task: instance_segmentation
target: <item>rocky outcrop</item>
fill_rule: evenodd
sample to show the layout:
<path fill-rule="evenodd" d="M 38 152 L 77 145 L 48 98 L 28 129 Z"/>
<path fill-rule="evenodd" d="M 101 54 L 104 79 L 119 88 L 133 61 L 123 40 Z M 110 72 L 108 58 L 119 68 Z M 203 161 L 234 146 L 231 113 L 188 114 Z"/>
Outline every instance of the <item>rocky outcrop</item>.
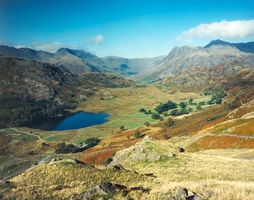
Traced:
<path fill-rule="evenodd" d="M 117 184 L 113 184 L 109 182 L 102 182 L 101 184 L 97 185 L 93 188 L 91 190 L 87 191 L 82 194 L 82 200 L 88 200 L 93 199 L 93 196 L 98 195 L 112 195 L 119 191 L 127 190 L 126 186 L 121 185 Z"/>
<path fill-rule="evenodd" d="M 209 195 L 207 193 L 206 195 L 199 193 L 197 193 L 189 191 L 185 188 L 179 187 L 177 191 L 174 196 L 168 199 L 169 200 L 208 200 Z"/>
<path fill-rule="evenodd" d="M 157 140 L 155 140 L 148 136 L 145 136 L 143 140 L 128 148 L 117 152 L 116 153 L 113 158 L 112 162 L 108 165 L 109 168 L 113 168 L 115 166 L 121 166 L 121 164 L 125 164 L 131 162 L 146 160 L 154 162 L 159 161 L 163 158 L 166 158 L 171 159 L 176 156 L 175 149 L 171 152 L 165 152 L 165 154 L 161 154 L 160 152 L 153 148 L 148 146 L 150 144 Z"/>

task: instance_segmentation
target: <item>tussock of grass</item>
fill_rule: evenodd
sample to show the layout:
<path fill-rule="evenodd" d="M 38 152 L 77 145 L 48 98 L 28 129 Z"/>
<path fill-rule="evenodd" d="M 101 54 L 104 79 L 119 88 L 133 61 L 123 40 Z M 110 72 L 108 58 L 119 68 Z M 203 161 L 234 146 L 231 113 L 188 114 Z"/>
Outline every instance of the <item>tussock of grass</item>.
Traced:
<path fill-rule="evenodd" d="M 144 183 L 144 187 L 153 188 L 150 195 L 151 199 L 159 199 L 163 197 L 164 193 L 171 192 L 179 186 L 186 187 L 190 190 L 196 192 L 205 192 L 210 191 L 212 195 L 211 199 L 221 200 L 228 199 L 246 199 L 250 200 L 253 199 L 254 193 L 254 189 L 252 187 L 254 184 L 254 163 L 252 160 L 240 159 L 235 158 L 240 156 L 244 157 L 245 154 L 252 155 L 253 150 L 242 150 L 240 155 L 234 150 L 226 149 L 228 150 L 208 150 L 204 152 L 201 151 L 197 153 L 177 153 L 177 157 L 170 158 L 162 157 L 162 159 L 158 161 L 152 162 L 148 160 L 125 163 L 124 166 L 129 169 L 134 170 L 142 174 L 149 173 L 153 173 L 157 178 L 154 182 Z M 167 142 L 157 141 L 148 144 L 158 151 L 167 152 L 166 150 Z M 230 157 L 231 153 L 234 158 Z M 168 143 L 168 147 L 172 146 Z"/>
<path fill-rule="evenodd" d="M 35 167 L 22 174 L 15 177 L 10 180 L 14 187 L 7 192 L 0 194 L 3 195 L 3 199 L 16 199 L 14 198 L 23 199 L 62 199 L 69 198 L 73 194 L 79 195 L 83 192 L 90 189 L 96 185 L 102 182 L 108 181 L 112 183 L 125 185 L 128 187 L 140 186 L 140 183 L 147 182 L 144 180 L 149 178 L 136 174 L 132 172 L 123 172 L 115 171 L 111 169 L 102 169 L 94 168 L 85 165 L 62 161 L 63 162 L 59 162 L 50 164 L 42 164 Z M 62 189 L 55 189 L 60 186 L 63 186 Z"/>

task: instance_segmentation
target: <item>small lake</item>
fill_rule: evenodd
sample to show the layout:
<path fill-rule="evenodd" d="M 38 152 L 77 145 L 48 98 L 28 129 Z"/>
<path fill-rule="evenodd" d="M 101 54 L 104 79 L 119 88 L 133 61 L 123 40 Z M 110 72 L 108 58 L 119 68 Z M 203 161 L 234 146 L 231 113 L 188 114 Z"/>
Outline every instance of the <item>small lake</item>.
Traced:
<path fill-rule="evenodd" d="M 111 116 L 110 115 L 105 113 L 93 113 L 85 112 L 81 111 L 81 112 L 76 113 L 66 117 L 54 118 L 35 123 L 34 123 L 29 127 L 50 131 L 59 131 L 77 129 L 98 125 L 102 124 L 108 121 L 107 117 Z"/>

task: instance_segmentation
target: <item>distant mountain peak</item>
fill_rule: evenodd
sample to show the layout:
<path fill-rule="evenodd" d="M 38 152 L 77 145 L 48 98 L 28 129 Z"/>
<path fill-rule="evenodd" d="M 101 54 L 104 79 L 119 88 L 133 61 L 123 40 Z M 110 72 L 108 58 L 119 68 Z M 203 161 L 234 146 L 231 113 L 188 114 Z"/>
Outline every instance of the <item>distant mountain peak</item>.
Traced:
<path fill-rule="evenodd" d="M 213 40 L 208 44 L 205 46 L 204 47 L 204 48 L 208 48 L 215 45 L 225 45 L 234 46 L 230 43 L 219 39 L 215 40 Z"/>
<path fill-rule="evenodd" d="M 211 41 L 208 45 L 204 46 L 204 48 L 208 48 L 213 46 L 220 45 L 229 46 L 234 47 L 243 52 L 248 53 L 254 53 L 254 42 L 240 43 L 232 43 L 228 42 L 218 39 L 216 40 Z"/>
<path fill-rule="evenodd" d="M 73 54 L 80 53 L 90 53 L 83 50 L 76 50 L 68 48 L 60 48 L 56 51 L 59 53 L 59 52 L 64 53 L 62 52 L 67 53 Z"/>

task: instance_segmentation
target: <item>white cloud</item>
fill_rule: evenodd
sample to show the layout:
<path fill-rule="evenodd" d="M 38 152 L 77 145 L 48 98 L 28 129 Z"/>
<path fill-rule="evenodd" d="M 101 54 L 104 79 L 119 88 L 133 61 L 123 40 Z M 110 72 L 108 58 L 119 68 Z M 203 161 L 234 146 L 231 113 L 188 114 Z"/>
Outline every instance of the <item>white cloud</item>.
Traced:
<path fill-rule="evenodd" d="M 31 44 L 31 48 L 39 50 L 47 51 L 51 52 L 55 52 L 56 51 L 60 48 L 65 47 L 70 47 L 66 45 L 58 42 L 52 42 L 42 43 L 36 42 L 32 42 Z"/>
<path fill-rule="evenodd" d="M 11 46 L 15 46 L 16 44 L 16 43 L 5 40 L 1 40 L 0 38 L 0 45 Z"/>
<path fill-rule="evenodd" d="M 68 45 L 63 43 L 57 42 L 39 42 L 33 41 L 28 44 L 24 45 L 25 44 L 18 44 L 14 42 L 12 42 L 5 40 L 1 40 L 0 38 L 0 45 L 13 46 L 11 47 L 20 48 L 30 48 L 32 49 L 45 51 L 54 53 L 55 52 L 59 49 L 62 48 L 79 49 L 85 49 L 85 46 L 83 45 L 77 46 L 79 45 Z"/>
<path fill-rule="evenodd" d="M 103 35 L 98 35 L 96 36 L 88 39 L 88 40 L 89 43 L 94 42 L 92 43 L 98 44 L 102 43 L 104 39 Z"/>
<path fill-rule="evenodd" d="M 204 38 L 219 39 L 217 38 L 224 39 L 237 39 L 246 37 L 250 36 L 254 36 L 254 20 L 240 20 L 230 21 L 222 20 L 224 21 L 209 23 L 211 24 L 201 24 L 186 31 L 183 31 L 181 35 L 186 36 L 193 38 Z"/>
<path fill-rule="evenodd" d="M 182 37 L 180 36 L 176 38 L 176 42 L 178 42 L 182 40 Z"/>

